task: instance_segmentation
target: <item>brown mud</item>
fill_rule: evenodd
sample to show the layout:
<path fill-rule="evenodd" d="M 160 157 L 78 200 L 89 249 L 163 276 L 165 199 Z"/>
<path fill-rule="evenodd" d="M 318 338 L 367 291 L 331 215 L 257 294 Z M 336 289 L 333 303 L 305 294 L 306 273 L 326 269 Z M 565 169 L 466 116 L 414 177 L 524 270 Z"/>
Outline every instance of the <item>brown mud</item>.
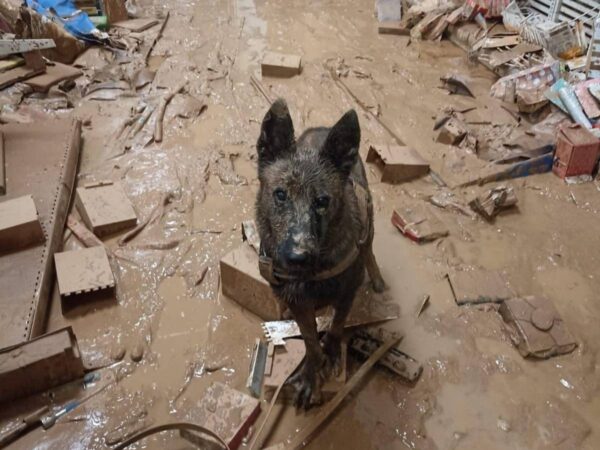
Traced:
<path fill-rule="evenodd" d="M 99 367 L 124 359 L 115 370 L 119 381 L 47 430 L 36 429 L 12 445 L 11 449 L 104 449 L 146 427 L 180 419 L 194 420 L 194 408 L 211 382 L 219 380 L 243 391 L 254 339 L 261 336 L 259 320 L 219 294 L 218 260 L 241 241 L 240 221 L 252 217 L 257 183 L 254 144 L 267 103 L 248 81 L 251 74 L 258 74 L 261 53 L 266 49 L 302 55 L 303 74 L 287 80 L 262 80 L 272 97 L 286 97 L 298 132 L 310 126 L 333 124 L 345 110 L 359 107 L 334 84 L 324 64 L 350 66 L 345 83 L 407 143 L 419 151 L 446 182 L 477 169 L 477 156 L 434 142 L 433 119 L 446 105 L 459 109 L 476 106 L 467 118 L 514 127 L 514 120 L 487 95 L 494 76 L 481 67 L 468 66 L 465 53 L 448 42 L 408 44 L 407 37 L 377 35 L 372 2 L 355 0 L 318 2 L 245 0 L 181 2 L 141 0 L 138 7 L 147 15 L 170 13 L 170 20 L 150 59 L 150 68 L 158 72 L 146 96 L 156 95 L 156 87 L 173 87 L 187 79 L 187 90 L 209 106 L 198 118 L 183 119 L 166 109 L 164 142 L 145 146 L 145 130 L 125 154 L 113 136 L 139 99 L 123 97 L 115 101 L 80 100 L 74 111 L 92 122 L 85 128 L 79 183 L 93 179 L 121 180 L 139 216 L 143 220 L 168 196 L 164 213 L 129 242 L 119 247 L 118 236 L 106 240 L 117 281 L 117 301 L 97 299 L 72 306 L 55 292 L 47 329 L 73 325 L 87 365 Z M 519 200 L 518 212 L 500 215 L 493 225 L 443 209 L 436 212 L 450 230 L 450 236 L 431 244 L 417 245 L 401 236 L 390 223 L 392 208 L 405 199 L 424 198 L 440 190 L 428 177 L 398 186 L 383 185 L 369 172 L 376 209 L 375 252 L 389 287 L 388 295 L 401 306 L 401 318 L 385 326 L 405 335 L 400 348 L 424 363 L 424 374 L 414 386 L 406 386 L 393 375 L 378 369 L 351 395 L 308 448 L 315 449 L 600 449 L 600 305 L 597 296 L 600 280 L 597 228 L 600 200 L 598 184 L 568 186 L 550 173 L 512 181 Z M 543 361 L 524 360 L 513 346 L 494 307 L 456 307 L 444 276 L 449 269 L 471 270 L 479 267 L 503 272 L 517 293 L 550 297 L 580 343 L 572 354 Z M 291 437 L 315 412 L 304 415 L 287 408 L 268 442 L 275 443 Z M 476 99 L 449 95 L 439 88 L 439 77 L 454 71 L 470 80 Z M 359 110 L 364 157 L 370 143 L 393 142 L 373 119 Z M 99 71 L 113 73 L 134 68 L 119 64 L 108 51 L 93 49 L 85 60 Z M 170 432 L 147 439 L 135 448 L 184 449 L 192 447 Z M 3 427 L 27 406 L 14 404 L 1 413 Z M 430 295 L 430 305 L 418 319 L 414 313 L 424 294 Z M 475 188 L 455 191 L 460 198 L 474 194 Z M 73 236 L 66 237 L 66 248 L 80 246 Z"/>

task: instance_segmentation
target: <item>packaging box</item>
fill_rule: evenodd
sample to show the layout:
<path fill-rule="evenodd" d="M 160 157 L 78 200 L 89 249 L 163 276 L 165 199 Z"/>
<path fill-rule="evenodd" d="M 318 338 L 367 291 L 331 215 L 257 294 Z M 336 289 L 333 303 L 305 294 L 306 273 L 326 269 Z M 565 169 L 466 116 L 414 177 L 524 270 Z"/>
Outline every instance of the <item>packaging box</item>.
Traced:
<path fill-rule="evenodd" d="M 223 293 L 230 298 L 262 319 L 268 321 L 281 319 L 283 310 L 282 306 L 274 294 L 269 284 L 260 274 L 258 264 L 258 254 L 247 242 L 243 242 L 241 245 L 223 257 L 220 263 L 221 282 Z"/>
<path fill-rule="evenodd" d="M 558 177 L 563 178 L 587 174 L 592 174 L 597 163 L 600 153 L 600 140 L 587 130 L 579 125 L 570 125 L 559 128 L 557 138 L 557 142 L 553 165 L 553 171 Z"/>
<path fill-rule="evenodd" d="M 27 195 L 10 200 L 0 202 L 0 253 L 3 253 L 16 250 L 44 242 L 45 238 L 44 232 L 41 225 L 35 203 L 31 195 Z"/>
<path fill-rule="evenodd" d="M 410 180 L 425 175 L 429 172 L 429 163 L 420 156 L 417 151 L 409 147 L 393 145 L 371 145 L 367 155 L 366 162 L 374 164 L 380 173 L 381 181 L 394 184 Z"/>
<path fill-rule="evenodd" d="M 268 52 L 264 54 L 261 66 L 261 70 L 262 76 L 269 77 L 291 77 L 300 73 L 301 69 L 301 57 L 297 55 L 283 54 L 272 52 Z"/>
<path fill-rule="evenodd" d="M 59 291 L 62 296 L 76 295 L 101 290 L 114 288 L 115 282 L 106 251 L 103 246 L 98 246 L 80 250 L 70 251 L 54 254 Z"/>
<path fill-rule="evenodd" d="M 76 338 L 70 326 L 41 336 L 17 345 L 6 348 L 0 350 L 0 402 L 9 401 L 49 389 L 84 376 L 84 368 Z"/>

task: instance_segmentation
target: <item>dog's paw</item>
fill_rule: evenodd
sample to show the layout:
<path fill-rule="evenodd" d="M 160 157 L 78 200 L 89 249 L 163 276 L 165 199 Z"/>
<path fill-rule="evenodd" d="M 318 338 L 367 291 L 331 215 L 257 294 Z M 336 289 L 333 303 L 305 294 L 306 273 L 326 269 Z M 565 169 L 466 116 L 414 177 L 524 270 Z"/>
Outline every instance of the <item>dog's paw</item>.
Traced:
<path fill-rule="evenodd" d="M 311 406 L 321 404 L 322 400 L 321 390 L 322 380 L 319 371 L 308 365 L 305 361 L 300 369 L 287 380 L 286 384 L 293 386 L 295 391 L 294 404 L 297 409 L 301 409 L 308 410 Z"/>
<path fill-rule="evenodd" d="M 386 287 L 384 280 L 382 278 L 379 278 L 372 280 L 372 284 L 373 288 L 376 293 L 382 293 L 385 291 Z"/>
<path fill-rule="evenodd" d="M 322 339 L 321 343 L 326 360 L 322 371 L 324 380 L 333 377 L 337 377 L 342 372 L 341 359 L 341 339 L 334 336 L 327 332 Z"/>

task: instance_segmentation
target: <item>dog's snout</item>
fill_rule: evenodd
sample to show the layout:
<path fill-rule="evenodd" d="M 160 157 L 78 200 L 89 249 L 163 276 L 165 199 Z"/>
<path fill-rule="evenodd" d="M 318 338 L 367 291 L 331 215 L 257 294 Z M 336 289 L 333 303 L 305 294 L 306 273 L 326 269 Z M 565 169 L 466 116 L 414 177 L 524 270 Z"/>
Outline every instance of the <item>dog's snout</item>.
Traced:
<path fill-rule="evenodd" d="M 309 252 L 304 249 L 294 248 L 290 250 L 292 251 L 287 252 L 286 257 L 288 264 L 295 265 L 305 264 L 309 258 Z"/>

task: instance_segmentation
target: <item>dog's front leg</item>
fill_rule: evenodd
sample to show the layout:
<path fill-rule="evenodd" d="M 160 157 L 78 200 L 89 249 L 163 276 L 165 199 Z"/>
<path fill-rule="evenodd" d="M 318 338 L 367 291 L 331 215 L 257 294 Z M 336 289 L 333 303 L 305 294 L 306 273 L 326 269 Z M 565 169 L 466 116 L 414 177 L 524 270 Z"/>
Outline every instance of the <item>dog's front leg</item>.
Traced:
<path fill-rule="evenodd" d="M 296 374 L 288 382 L 296 388 L 295 405 L 299 408 L 308 409 L 311 404 L 317 404 L 321 402 L 321 371 L 325 362 L 325 357 L 320 345 L 317 329 L 314 305 L 312 302 L 304 300 L 289 302 L 289 307 L 292 314 L 299 326 L 306 348 L 306 355 L 302 366 Z"/>

